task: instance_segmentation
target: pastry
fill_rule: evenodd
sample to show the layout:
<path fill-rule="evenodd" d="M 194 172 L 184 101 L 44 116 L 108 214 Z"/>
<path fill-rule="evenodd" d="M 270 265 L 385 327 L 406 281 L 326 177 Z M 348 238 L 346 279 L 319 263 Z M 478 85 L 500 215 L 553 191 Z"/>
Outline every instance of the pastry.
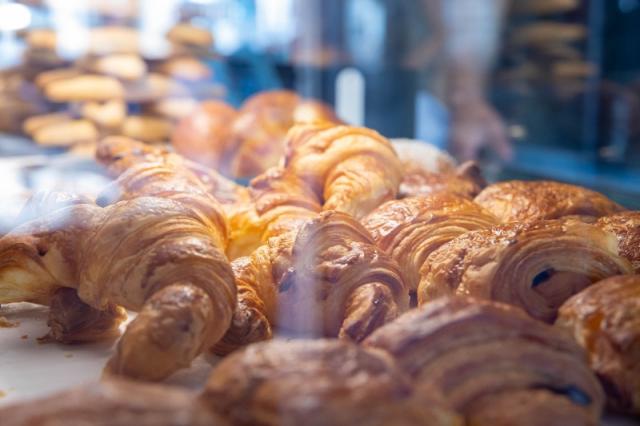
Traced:
<path fill-rule="evenodd" d="M 159 380 L 188 365 L 201 352 L 215 343 L 228 328 L 236 302 L 236 290 L 231 269 L 224 252 L 227 235 L 225 218 L 221 208 L 196 176 L 180 169 L 172 169 L 170 165 L 132 161 L 133 165 L 122 174 L 115 183 L 119 201 L 103 207 L 90 203 L 75 204 L 52 211 L 40 218 L 21 225 L 0 239 L 0 303 L 28 301 L 51 305 L 53 294 L 63 286 L 75 290 L 80 301 L 96 310 L 105 311 L 114 305 L 137 311 L 138 315 L 128 326 L 107 366 L 107 373 L 148 380 Z M 58 304 L 61 309 L 72 308 L 78 304 Z"/>
<path fill-rule="evenodd" d="M 79 106 L 81 116 L 91 121 L 103 129 L 110 129 L 114 131 L 119 128 L 125 123 L 125 119 L 127 112 L 127 106 L 121 99 L 115 99 L 104 102 L 87 102 Z"/>
<path fill-rule="evenodd" d="M 138 54 L 112 54 L 97 58 L 91 65 L 92 70 L 97 73 L 114 77 L 124 80 L 132 80 L 130 81 L 141 79 L 147 72 L 147 66 L 143 59 Z"/>
<path fill-rule="evenodd" d="M 392 359 L 380 351 L 364 349 L 352 343 L 330 340 L 302 341 L 295 342 L 275 341 L 252 345 L 225 358 L 213 371 L 200 399 L 215 412 L 235 425 L 391 425 L 462 425 L 459 417 L 443 406 L 437 393 L 422 392 L 419 399 L 415 397 L 408 379 L 399 370 Z"/>
<path fill-rule="evenodd" d="M 453 193 L 471 199 L 478 195 L 487 184 L 477 164 L 472 161 L 468 161 L 452 170 L 440 172 L 430 172 L 425 170 L 413 163 L 404 163 L 404 168 L 405 172 L 399 190 L 399 198 L 439 193 L 437 192 Z"/>
<path fill-rule="evenodd" d="M 608 397 L 609 404 L 614 410 L 640 415 L 640 346 L 640 275 L 627 275 L 605 279 L 567 300 L 560 309 L 556 325 L 570 331 L 578 343 L 585 348 L 589 355 L 590 364 L 601 380 Z"/>
<path fill-rule="evenodd" d="M 120 82 L 112 77 L 97 75 L 82 75 L 74 77 L 68 78 L 53 81 L 44 86 L 44 93 L 47 98 L 54 102 L 71 102 L 94 101 L 105 101 L 124 98 L 125 93 L 124 88 Z"/>
<path fill-rule="evenodd" d="M 597 225 L 603 229 L 616 235 L 618 239 L 620 254 L 631 262 L 636 273 L 640 275 L 640 212 L 636 211 L 630 211 L 602 217 L 598 220 Z"/>
<path fill-rule="evenodd" d="M 38 128 L 33 133 L 32 137 L 37 144 L 47 146 L 69 146 L 78 143 L 98 140 L 99 135 L 98 130 L 92 122 L 84 119 L 74 120 L 62 121 L 44 125 Z"/>
<path fill-rule="evenodd" d="M 213 37 L 210 31 L 187 23 L 178 23 L 170 29 L 167 35 L 167 39 L 172 42 L 177 44 L 202 48 L 210 48 L 213 44 Z"/>
<path fill-rule="evenodd" d="M 441 392 L 448 406 L 465 416 L 467 425 L 598 425 L 604 402 L 602 389 L 587 363 L 585 353 L 569 336 L 550 326 L 532 319 L 516 308 L 498 303 L 460 296 L 439 299 L 420 308 L 411 311 L 377 330 L 364 341 L 365 347 L 385 350 L 394 357 L 402 369 L 413 379 L 419 396 L 421 387 L 425 386 L 430 395 L 434 389 Z"/>
<path fill-rule="evenodd" d="M 397 264 L 376 246 L 366 230 L 350 216 L 337 212 L 325 212 L 296 229 L 271 238 L 249 256 L 236 259 L 232 263 L 239 295 L 239 303 L 230 329 L 216 349 L 216 353 L 225 353 L 236 347 L 272 337 L 272 327 L 277 327 L 281 332 L 298 336 L 325 336 L 360 341 L 376 328 L 395 317 L 407 308 L 408 296 Z"/>
<path fill-rule="evenodd" d="M 219 169 L 224 167 L 225 153 L 230 136 L 230 124 L 237 115 L 236 109 L 221 101 L 206 101 L 197 106 L 193 113 L 179 121 L 173 132 L 171 139 L 173 146 L 177 152 L 192 160 L 209 167 Z"/>
<path fill-rule="evenodd" d="M 444 244 L 469 231 L 488 228 L 498 224 L 497 219 L 473 202 L 461 196 L 444 192 L 431 195 L 388 201 L 364 218 L 363 224 L 371 233 L 377 245 L 391 255 L 401 268 L 408 288 L 415 295 L 420 279 L 420 270 L 430 254 Z"/>
<path fill-rule="evenodd" d="M 599 193 L 577 186 L 551 181 L 510 181 L 493 184 L 487 187 L 475 198 L 476 202 L 499 218 L 501 222 L 528 222 L 545 219 L 554 219 L 572 215 L 598 217 L 612 214 L 624 210 L 621 206 L 615 203 Z"/>
<path fill-rule="evenodd" d="M 419 304 L 425 304 L 440 296 L 458 294 L 494 300 L 522 307 L 531 317 L 551 323 L 555 320 L 558 309 L 566 299 L 595 282 L 610 276 L 633 272 L 630 263 L 620 256 L 616 236 L 593 225 L 574 218 L 527 223 L 512 223 L 466 233 L 442 246 L 428 258 L 421 272 L 421 279 L 418 290 Z"/>
<path fill-rule="evenodd" d="M 142 141 L 149 142 L 162 142 L 167 141 L 170 137 L 172 129 L 171 122 L 163 118 L 151 116 L 141 116 L 133 115 L 125 118 L 120 132 L 123 136 Z"/>
<path fill-rule="evenodd" d="M 189 392 L 173 387 L 138 383 L 120 380 L 109 380 L 85 385 L 69 390 L 56 393 L 50 396 L 5 407 L 0 408 L 0 416 L 3 426 L 62 426 L 66 425 L 103 426 L 224 426 L 229 424 L 211 412 Z"/>
<path fill-rule="evenodd" d="M 196 82 L 211 79 L 213 75 L 211 69 L 203 62 L 197 58 L 192 56 L 179 56 L 170 59 L 163 63 L 158 69 L 158 71 L 172 78 L 185 81 Z"/>

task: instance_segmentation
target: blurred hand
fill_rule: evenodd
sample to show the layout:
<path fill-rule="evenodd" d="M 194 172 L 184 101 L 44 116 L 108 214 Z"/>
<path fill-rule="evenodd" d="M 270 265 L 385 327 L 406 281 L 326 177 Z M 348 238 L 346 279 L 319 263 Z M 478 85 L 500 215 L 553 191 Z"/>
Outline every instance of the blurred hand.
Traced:
<path fill-rule="evenodd" d="M 476 100 L 459 104 L 454 107 L 450 145 L 452 153 L 460 160 L 464 161 L 477 159 L 482 148 L 488 148 L 496 152 L 500 158 L 506 161 L 512 157 L 513 153 L 512 147 L 508 138 L 506 127 L 502 119 L 495 109 L 484 100 Z"/>

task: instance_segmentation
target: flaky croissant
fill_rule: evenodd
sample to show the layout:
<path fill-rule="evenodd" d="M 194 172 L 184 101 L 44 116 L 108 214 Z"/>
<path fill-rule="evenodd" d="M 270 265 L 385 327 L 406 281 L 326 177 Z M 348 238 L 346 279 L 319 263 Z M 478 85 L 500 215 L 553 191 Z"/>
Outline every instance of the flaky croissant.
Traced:
<path fill-rule="evenodd" d="M 574 218 L 518 224 L 505 224 L 488 229 L 469 232 L 440 247 L 427 260 L 422 271 L 418 292 L 419 303 L 424 304 L 440 296 L 458 294 L 494 300 L 522 307 L 530 315 L 540 320 L 550 322 L 554 321 L 559 307 L 569 297 L 595 282 L 610 276 L 633 272 L 630 263 L 620 256 L 617 241 L 614 235 L 602 230 L 596 226 Z"/>
<path fill-rule="evenodd" d="M 183 174 L 191 178 L 194 174 L 210 194 L 226 208 L 234 209 L 239 205 L 243 205 L 249 201 L 249 195 L 247 190 L 209 168 L 188 160 L 159 146 L 151 145 L 125 137 L 120 136 L 104 138 L 98 145 L 96 153 L 96 160 L 106 167 L 108 171 L 113 177 L 117 177 L 136 165 L 143 164 L 147 166 L 161 165 L 170 168 L 173 175 Z"/>
<path fill-rule="evenodd" d="M 224 426 L 229 424 L 209 410 L 190 392 L 167 386 L 138 383 L 121 380 L 103 380 L 102 382 L 89 384 L 66 391 L 59 392 L 47 397 L 0 408 L 0 418 L 3 426 L 65 426 L 69 425 L 86 426 Z"/>
<path fill-rule="evenodd" d="M 556 325 L 570 331 L 578 343 L 588 351 L 591 366 L 601 379 L 608 396 L 609 405 L 616 410 L 640 415 L 640 338 L 640 275 L 628 275 L 609 278 L 597 283 L 566 301 L 560 309 Z"/>
<path fill-rule="evenodd" d="M 270 239 L 250 256 L 236 259 L 232 264 L 239 295 L 238 307 L 231 327 L 220 344 L 216 346 L 216 352 L 225 353 L 239 346 L 271 337 L 273 325 L 284 332 L 296 335 L 338 337 L 359 341 L 377 327 L 394 318 L 408 306 L 408 295 L 397 264 L 375 244 L 366 230 L 350 216 L 337 212 L 323 212 L 300 228 Z"/>
<path fill-rule="evenodd" d="M 402 166 L 390 142 L 375 131 L 364 128 L 326 124 L 309 124 L 293 126 L 289 134 L 284 166 L 287 173 L 291 173 L 303 180 L 319 197 L 324 210 L 341 211 L 360 219 L 382 203 L 396 197 L 402 174 Z"/>
<path fill-rule="evenodd" d="M 429 395 L 434 389 L 440 391 L 451 408 L 464 415 L 467 425 L 598 425 L 604 400 L 600 385 L 588 366 L 584 352 L 568 336 L 550 326 L 532 319 L 516 308 L 498 303 L 460 296 L 440 299 L 411 311 L 377 330 L 364 341 L 365 347 L 383 349 L 392 355 L 401 367 L 414 381 L 419 395 L 421 386 L 425 386 Z"/>
<path fill-rule="evenodd" d="M 382 205 L 371 213 L 363 220 L 363 224 L 371 233 L 377 245 L 389 253 L 401 268 L 408 288 L 411 292 L 416 293 L 420 279 L 420 271 L 428 256 L 442 245 L 469 231 L 488 228 L 497 224 L 497 219 L 473 202 L 461 196 L 447 193 L 437 193 L 429 196 L 422 196 L 390 201 Z"/>
<path fill-rule="evenodd" d="M 352 343 L 334 340 L 295 341 L 289 342 L 275 340 L 270 342 L 254 344 L 225 358 L 213 371 L 201 399 L 217 413 L 235 425 L 333 425 L 338 426 L 345 425 L 462 425 L 459 417 L 443 405 L 437 392 L 421 392 L 420 398 L 415 397 L 413 389 L 407 377 L 397 368 L 393 359 L 381 351 L 367 350 Z"/>
<path fill-rule="evenodd" d="M 640 274 L 640 211 L 629 211 L 603 217 L 598 220 L 597 225 L 603 229 L 616 235 L 618 239 L 620 254 L 631 262 L 637 274 Z"/>
<path fill-rule="evenodd" d="M 595 217 L 599 217 L 612 214 L 624 210 L 622 207 L 601 194 L 578 186 L 550 181 L 510 181 L 493 184 L 487 187 L 475 198 L 476 202 L 499 218 L 500 222 L 529 222 L 546 219 L 554 219 L 573 215 Z"/>
<path fill-rule="evenodd" d="M 228 328 L 236 302 L 236 290 L 231 268 L 224 254 L 227 237 L 226 221 L 220 205 L 194 175 L 172 169 L 170 164 L 162 165 L 140 162 L 125 171 L 114 184 L 120 201 L 102 208 L 91 203 L 73 205 L 53 211 L 41 218 L 24 224 L 0 240 L 0 303 L 27 301 L 49 304 L 56 291 L 62 287 L 75 289 L 80 300 L 95 310 L 104 311 L 115 305 L 140 312 L 118 343 L 117 352 L 108 364 L 107 372 L 151 380 L 160 379 L 189 364 L 203 350 L 213 345 Z M 65 309 L 78 304 L 62 304 L 55 305 Z"/>
<path fill-rule="evenodd" d="M 283 167 L 271 169 L 251 181 L 250 190 L 253 203 L 230 214 L 232 233 L 228 251 L 230 258 L 248 255 L 271 237 L 276 236 L 295 228 L 322 209 L 349 213 L 358 219 L 363 217 L 380 204 L 396 197 L 401 174 L 401 165 L 388 140 L 373 131 L 367 129 L 327 124 L 297 125 L 288 134 L 288 152 Z"/>

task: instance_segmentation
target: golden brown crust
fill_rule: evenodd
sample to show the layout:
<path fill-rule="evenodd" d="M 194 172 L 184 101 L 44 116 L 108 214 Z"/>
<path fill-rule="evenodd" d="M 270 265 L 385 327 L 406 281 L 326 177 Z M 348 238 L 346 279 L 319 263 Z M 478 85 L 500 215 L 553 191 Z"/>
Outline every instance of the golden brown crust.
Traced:
<path fill-rule="evenodd" d="M 443 295 L 460 294 L 499 301 L 521 307 L 532 316 L 540 320 L 552 322 L 555 318 L 559 307 L 569 297 L 595 282 L 610 276 L 632 272 L 628 261 L 619 256 L 618 246 L 615 236 L 593 225 L 573 218 L 518 224 L 505 224 L 488 229 L 469 232 L 442 246 L 431 255 L 424 264 L 418 291 L 419 303 L 423 304 Z"/>
<path fill-rule="evenodd" d="M 212 374 L 201 398 L 207 406 L 236 425 L 354 425 L 410 425 L 414 424 L 447 425 L 459 424 L 457 417 L 441 406 L 435 393 L 431 395 L 423 394 L 423 400 L 413 399 L 413 390 L 407 379 L 396 367 L 392 359 L 379 351 L 367 350 L 350 343 L 333 340 L 297 341 L 288 342 L 275 340 L 270 342 L 252 345 L 227 357 L 216 368 Z"/>
<path fill-rule="evenodd" d="M 521 412 L 518 408 L 492 411 L 492 418 L 496 423 L 485 424 L 518 424 L 522 421 L 531 421 L 525 424 L 555 424 L 555 415 L 566 408 L 568 401 L 572 406 L 572 411 L 577 417 L 576 424 L 597 424 L 603 409 L 603 394 L 597 380 L 587 365 L 584 352 L 565 334 L 541 322 L 535 321 L 516 308 L 507 305 L 459 296 L 440 299 L 407 313 L 377 330 L 364 341 L 365 346 L 386 350 L 395 358 L 403 370 L 414 380 L 417 387 L 426 386 L 429 391 L 435 389 L 441 391 L 446 401 L 452 408 L 465 416 L 468 424 L 483 424 L 480 420 L 488 416 L 481 401 L 499 400 L 498 407 L 519 404 L 523 392 L 536 399 L 545 398 L 543 403 L 529 402 L 537 407 L 534 413 L 526 406 L 524 412 L 538 417 L 539 423 L 532 419 L 518 419 Z"/>
<path fill-rule="evenodd" d="M 620 254 L 631 262 L 634 268 L 636 273 L 640 273 L 640 212 L 636 211 L 629 211 L 603 217 L 598 220 L 597 225 L 606 231 L 611 232 L 617 236 L 619 244 Z"/>
<path fill-rule="evenodd" d="M 366 230 L 350 216 L 336 212 L 325 212 L 306 222 L 301 228 L 272 238 L 249 257 L 236 259 L 232 264 L 239 292 L 239 303 L 231 328 L 215 352 L 226 353 L 232 347 L 271 337 L 271 327 L 276 327 L 293 335 L 341 337 L 359 341 L 381 324 L 390 320 L 408 307 L 408 297 L 397 264 L 375 244 Z"/>
<path fill-rule="evenodd" d="M 625 210 L 620 206 L 599 193 L 578 186 L 550 181 L 511 181 L 493 184 L 486 188 L 475 198 L 476 202 L 499 218 L 501 222 L 528 222 L 545 219 L 555 219 L 570 215 L 599 217 L 611 214 Z"/>
<path fill-rule="evenodd" d="M 409 290 L 416 292 L 420 278 L 420 269 L 430 254 L 442 245 L 469 231 L 488 228 L 497 224 L 497 219 L 473 202 L 461 196 L 450 193 L 437 193 L 427 196 L 422 196 L 390 201 L 377 208 L 363 220 L 363 224 L 371 233 L 377 245 L 389 253 L 401 268 Z"/>
<path fill-rule="evenodd" d="M 389 141 L 378 133 L 369 129 L 328 124 L 295 125 L 289 133 L 284 168 L 301 179 L 321 198 L 324 210 L 332 210 L 344 212 L 360 219 L 384 202 L 396 197 L 402 174 L 402 166 Z"/>
<path fill-rule="evenodd" d="M 609 277 L 569 299 L 560 309 L 557 325 L 570 331 L 578 343 L 588 351 L 591 366 L 600 378 L 608 395 L 609 405 L 616 410 L 640 415 L 640 341 L 640 275 Z"/>
<path fill-rule="evenodd" d="M 399 190 L 399 198 L 427 195 L 442 192 L 451 193 L 472 199 L 478 195 L 487 184 L 477 164 L 471 161 L 463 164 L 454 169 L 445 169 L 444 171 L 434 172 L 423 169 L 418 164 L 405 162 L 405 172 Z"/>
<path fill-rule="evenodd" d="M 44 398 L 0 408 L 0 416 L 3 426 L 60 426 L 71 425 L 114 426 L 220 426 L 228 424 L 209 411 L 195 399 L 191 393 L 173 387 L 135 383 L 127 381 L 112 380 L 89 384 L 66 391 L 59 392 Z"/>

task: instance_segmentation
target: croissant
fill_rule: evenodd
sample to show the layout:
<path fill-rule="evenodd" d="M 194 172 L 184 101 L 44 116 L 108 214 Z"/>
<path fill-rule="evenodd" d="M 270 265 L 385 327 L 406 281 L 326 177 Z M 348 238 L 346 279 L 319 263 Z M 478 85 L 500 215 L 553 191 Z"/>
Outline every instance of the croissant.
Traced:
<path fill-rule="evenodd" d="M 403 315 L 394 321 L 378 329 L 363 342 L 365 347 L 385 350 L 396 359 L 399 365 L 414 381 L 418 395 L 423 385 L 430 394 L 435 390 L 440 391 L 449 407 L 462 414 L 469 425 L 598 425 L 605 398 L 597 379 L 589 369 L 584 352 L 564 333 L 525 315 L 520 309 L 494 302 L 460 296 L 439 299 Z"/>
<path fill-rule="evenodd" d="M 107 137 L 98 144 L 96 155 L 97 161 L 106 167 L 111 176 L 117 177 L 137 164 L 156 165 L 163 165 L 171 168 L 173 174 L 184 174 L 188 176 L 195 175 L 199 178 L 200 182 L 213 197 L 224 205 L 232 208 L 247 203 L 249 199 L 248 191 L 243 187 L 224 177 L 213 170 L 188 160 L 161 147 L 147 144 L 125 137 Z"/>
<path fill-rule="evenodd" d="M 619 276 L 606 279 L 590 287 L 566 301 L 560 309 L 556 325 L 572 332 L 576 341 L 588 351 L 591 366 L 600 378 L 607 393 L 609 405 L 615 410 L 640 415 L 640 366 L 637 362 L 640 358 L 640 287 L 640 275 Z"/>
<path fill-rule="evenodd" d="M 390 201 L 382 205 L 371 213 L 363 220 L 363 224 L 371 234 L 379 247 L 388 252 L 401 268 L 408 288 L 412 293 L 416 292 L 420 279 L 420 271 L 428 256 L 442 245 L 469 231 L 487 228 L 497 225 L 497 219 L 473 202 L 459 195 L 447 193 L 437 193 L 427 196 L 414 197 Z"/>
<path fill-rule="evenodd" d="M 355 220 L 346 214 L 337 212 L 323 212 L 300 228 L 270 239 L 250 256 L 236 259 L 232 264 L 239 295 L 239 304 L 231 327 L 221 343 L 214 348 L 217 353 L 226 353 L 239 346 L 271 337 L 273 325 L 292 335 L 338 337 L 359 341 L 380 325 L 392 319 L 407 308 L 408 296 L 397 264 L 375 245 L 367 231 Z"/>
<path fill-rule="evenodd" d="M 193 358 L 220 339 L 229 325 L 236 302 L 236 290 L 230 266 L 224 254 L 227 233 L 225 217 L 220 206 L 195 176 L 183 171 L 176 172 L 168 165 L 156 165 L 142 162 L 133 166 L 121 175 L 114 185 L 120 189 L 119 202 L 103 207 L 92 204 L 78 204 L 56 210 L 40 219 L 22 225 L 0 240 L 0 303 L 31 301 L 50 305 L 52 295 L 61 287 L 73 288 L 82 302 L 95 310 L 104 311 L 115 305 L 140 312 L 119 341 L 115 356 L 109 362 L 107 372 L 151 380 L 162 379 L 178 369 L 189 365 Z M 57 304 L 64 309 L 78 304 Z"/>
<path fill-rule="evenodd" d="M 528 314 L 537 319 L 548 322 L 554 322 L 559 307 L 569 297 L 595 282 L 610 276 L 632 272 L 629 262 L 620 256 L 615 236 L 593 225 L 573 218 L 518 224 L 504 224 L 489 229 L 474 231 L 460 236 L 439 248 L 428 258 L 422 271 L 418 291 L 418 302 L 424 304 L 440 296 L 453 294 L 473 296 L 502 302 L 522 307 Z"/>
<path fill-rule="evenodd" d="M 510 222 L 533 221 L 547 219 L 555 219 L 572 215 L 599 217 L 612 214 L 625 209 L 599 193 L 573 185 L 549 181 L 510 181 L 493 184 L 487 187 L 475 198 L 476 202 L 499 218 L 501 222 Z"/>
<path fill-rule="evenodd" d="M 620 254 L 631 262 L 636 273 L 640 275 L 640 212 L 636 211 L 630 211 L 602 217 L 598 220 L 597 225 L 606 231 L 611 232 L 617 236 L 619 244 Z"/>
<path fill-rule="evenodd" d="M 121 426 L 224 426 L 229 424 L 211 412 L 191 393 L 174 387 L 146 384 L 120 380 L 104 380 L 97 383 L 92 383 L 35 400 L 0 408 L 0 416 L 3 426 L 62 426 L 66 425 Z"/>
<path fill-rule="evenodd" d="M 323 209 L 348 213 L 359 220 L 382 203 L 396 197 L 402 174 L 402 166 L 390 142 L 375 131 L 369 129 L 329 124 L 308 124 L 294 126 L 290 131 L 284 165 L 286 171 L 299 177 L 315 192 L 322 201 Z"/>
<path fill-rule="evenodd" d="M 348 342 L 332 340 L 297 341 L 289 342 L 275 340 L 269 342 L 254 344 L 223 359 L 213 371 L 200 399 L 214 411 L 235 425 L 391 425 L 462 425 L 460 418 L 442 404 L 438 393 L 421 392 L 420 399 L 415 398 L 413 389 L 406 376 L 399 371 L 393 359 L 380 351 L 368 350 Z"/>

